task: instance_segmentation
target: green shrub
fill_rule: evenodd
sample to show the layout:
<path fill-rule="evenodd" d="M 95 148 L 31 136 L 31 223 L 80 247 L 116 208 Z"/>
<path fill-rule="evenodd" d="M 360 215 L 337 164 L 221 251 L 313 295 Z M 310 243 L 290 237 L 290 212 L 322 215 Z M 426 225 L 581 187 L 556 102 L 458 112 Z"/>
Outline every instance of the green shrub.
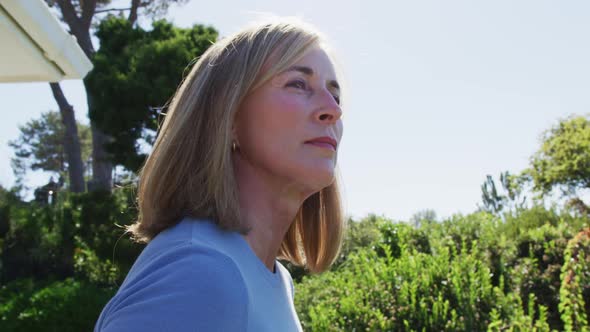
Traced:
<path fill-rule="evenodd" d="M 337 271 L 317 277 L 306 277 L 297 289 L 296 304 L 303 326 L 312 331 L 339 330 L 364 330 L 445 331 L 471 331 L 484 330 L 488 324 L 488 315 L 495 300 L 489 278 L 489 269 L 483 264 L 477 250 L 472 253 L 462 252 L 458 259 L 452 260 L 448 247 L 435 256 L 417 252 L 413 254 L 403 251 L 399 257 L 395 258 L 386 246 L 385 257 L 380 257 L 374 250 L 363 250 L 356 253 Z"/>
<path fill-rule="evenodd" d="M 588 244 L 580 242 L 577 246 L 586 250 L 566 251 L 566 243 L 588 222 L 583 218 L 557 214 L 554 210 L 535 207 L 530 211 L 518 210 L 518 215 L 506 216 L 505 220 L 487 213 L 476 213 L 465 216 L 458 215 L 438 223 L 428 223 L 417 229 L 405 223 L 392 223 L 383 219 L 376 223 L 381 234 L 378 241 L 349 253 L 336 269 L 319 276 L 308 276 L 296 285 L 296 307 L 305 330 L 314 331 L 551 331 L 564 329 L 564 321 L 570 319 L 574 331 L 587 322 L 590 291 L 588 278 Z M 564 252 L 574 258 L 571 264 L 564 265 Z M 560 286 L 563 293 L 567 295 L 559 296 Z M 587 315 L 580 314 L 584 307 Z"/>
<path fill-rule="evenodd" d="M 518 257 L 513 260 L 510 278 L 510 287 L 522 297 L 524 306 L 528 305 L 529 294 L 534 294 L 539 303 L 548 309 L 548 321 L 552 329 L 563 330 L 563 324 L 559 315 L 558 307 L 559 303 L 560 273 L 563 262 L 563 255 L 570 232 L 561 224 L 554 226 L 550 224 L 545 224 L 535 229 L 523 231 L 515 241 L 515 245 L 518 249 Z"/>
<path fill-rule="evenodd" d="M 346 229 L 339 257 L 337 258 L 332 267 L 333 270 L 338 268 L 348 257 L 359 249 L 375 247 L 382 240 L 382 234 L 380 231 L 380 225 L 391 222 L 375 215 L 369 215 L 369 216 L 358 221 L 351 218 L 347 219 L 346 224 Z M 292 264 L 289 262 L 285 261 L 282 262 L 289 271 L 294 281 L 299 282 L 304 276 L 309 275 L 303 268 Z"/>
<path fill-rule="evenodd" d="M 74 268 L 77 277 L 97 285 L 108 286 L 116 285 L 123 276 L 118 265 L 113 263 L 110 259 L 102 260 L 96 255 L 95 251 L 90 248 L 82 241 L 78 238 L 76 238 L 77 246 L 74 255 Z"/>
<path fill-rule="evenodd" d="M 380 225 L 385 222 L 389 222 L 375 215 L 370 215 L 358 221 L 351 218 L 347 220 L 345 233 L 339 259 L 338 259 L 334 265 L 336 267 L 346 260 L 348 256 L 360 249 L 374 247 L 381 239 Z"/>
<path fill-rule="evenodd" d="M 530 293 L 527 302 L 526 310 L 521 297 L 514 293 L 503 294 L 499 289 L 496 289 L 498 296 L 498 301 L 495 307 L 490 313 L 491 321 L 487 329 L 488 332 L 498 332 L 502 331 L 511 332 L 548 332 L 553 331 L 547 322 L 547 308 L 541 305 L 537 305 L 535 295 Z"/>
<path fill-rule="evenodd" d="M 27 278 L 25 279 L 18 279 L 11 282 L 0 287 L 0 325 L 7 329 L 11 326 L 16 323 L 19 313 L 27 309 L 29 305 L 29 300 L 39 285 L 36 285 L 32 278 Z"/>
<path fill-rule="evenodd" d="M 134 204 L 134 188 L 119 188 L 111 194 L 104 192 L 91 192 L 82 194 L 70 195 L 69 199 L 64 204 L 64 214 L 69 214 L 72 223 L 75 227 L 75 237 L 74 264 L 76 276 L 95 283 L 105 285 L 113 285 L 121 282 L 140 253 L 144 246 L 131 241 L 129 236 L 124 233 L 124 226 L 129 225 L 137 219 L 137 211 Z"/>
<path fill-rule="evenodd" d="M 103 307 L 114 294 L 114 289 L 102 289 L 90 284 L 69 279 L 51 283 L 45 286 L 35 287 L 29 278 L 28 280 L 17 280 L 2 290 L 0 309 L 0 319 L 3 331 L 57 331 L 61 332 L 76 331 L 91 331 Z M 27 286 L 21 294 L 23 285 Z M 15 292 L 16 287 L 19 291 Z"/>
<path fill-rule="evenodd" d="M 63 221 L 58 210 L 54 207 L 33 202 L 15 204 L 10 208 L 9 225 L 9 230 L 3 242 L 2 257 L 2 280 L 7 281 L 25 277 L 52 277 L 62 278 L 73 275 L 72 258 L 73 253 L 72 228 L 70 224 Z"/>
<path fill-rule="evenodd" d="M 402 250 L 411 253 L 416 252 L 428 254 L 432 254 L 432 251 L 429 238 L 423 228 L 421 229 L 416 228 L 407 223 L 393 223 L 384 219 L 379 225 L 379 230 L 381 234 L 381 239 L 379 244 L 385 245 L 389 247 L 393 256 L 399 256 Z"/>
<path fill-rule="evenodd" d="M 561 287 L 559 293 L 561 297 L 561 301 L 559 305 L 559 309 L 566 331 L 575 331 L 586 332 L 590 331 L 590 327 L 588 318 L 590 317 L 590 228 L 587 228 L 575 236 L 568 244 L 565 253 L 565 263 L 563 266 L 561 276 Z"/>
<path fill-rule="evenodd" d="M 131 224 L 136 217 L 136 211 L 133 205 L 133 191 L 128 189 L 117 189 L 112 194 L 105 192 L 95 192 L 79 194 L 62 194 L 54 205 L 18 202 L 11 205 L 9 216 L 10 226 L 7 235 L 2 244 L 1 261 L 1 280 L 7 281 L 25 277 L 62 279 L 73 276 L 100 283 L 111 283 L 115 280 L 121 281 L 141 251 L 143 246 L 130 241 L 129 237 L 124 235 L 123 226 Z"/>

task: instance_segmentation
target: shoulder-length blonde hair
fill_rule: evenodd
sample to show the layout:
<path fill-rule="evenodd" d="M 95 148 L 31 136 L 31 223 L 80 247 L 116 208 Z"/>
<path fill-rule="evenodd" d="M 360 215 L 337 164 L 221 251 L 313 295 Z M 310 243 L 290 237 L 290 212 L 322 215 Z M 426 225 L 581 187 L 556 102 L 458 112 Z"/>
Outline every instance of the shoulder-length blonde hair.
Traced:
<path fill-rule="evenodd" d="M 176 224 L 185 216 L 210 219 L 224 229 L 246 233 L 249 227 L 240 221 L 237 186 L 231 159 L 231 130 L 234 117 L 245 96 L 275 75 L 285 70 L 304 55 L 309 48 L 322 42 L 317 32 L 301 23 L 293 20 L 283 20 L 253 26 L 212 45 L 195 64 L 173 97 L 153 149 L 141 171 L 138 192 L 139 217 L 137 222 L 127 229 L 138 242 L 148 242 L 163 230 Z M 312 272 L 321 272 L 329 268 L 338 255 L 341 243 L 344 223 L 338 184 L 336 179 L 332 184 L 306 199 L 299 210 L 282 243 L 279 255 L 297 265 L 303 265 Z"/>

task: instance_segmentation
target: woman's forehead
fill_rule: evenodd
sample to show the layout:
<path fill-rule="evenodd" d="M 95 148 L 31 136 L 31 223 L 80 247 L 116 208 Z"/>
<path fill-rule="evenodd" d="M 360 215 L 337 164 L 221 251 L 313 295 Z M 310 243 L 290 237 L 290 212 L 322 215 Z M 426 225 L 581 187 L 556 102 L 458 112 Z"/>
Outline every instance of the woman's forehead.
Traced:
<path fill-rule="evenodd" d="M 305 54 L 290 66 L 288 66 L 284 72 L 291 71 L 297 71 L 310 76 L 320 76 L 328 80 L 336 80 L 337 78 L 333 62 L 326 51 L 321 46 L 314 46 L 308 50 Z"/>
<path fill-rule="evenodd" d="M 276 53 L 270 55 L 263 65 L 259 73 L 260 80 L 255 84 L 254 89 L 266 83 L 276 84 L 289 77 L 288 73 L 293 73 L 298 72 L 305 75 L 325 81 L 328 86 L 339 90 L 340 87 L 338 83 L 339 73 L 335 70 L 335 65 L 330 55 L 331 54 L 321 43 L 312 43 L 296 60 L 279 65 L 281 56 Z"/>

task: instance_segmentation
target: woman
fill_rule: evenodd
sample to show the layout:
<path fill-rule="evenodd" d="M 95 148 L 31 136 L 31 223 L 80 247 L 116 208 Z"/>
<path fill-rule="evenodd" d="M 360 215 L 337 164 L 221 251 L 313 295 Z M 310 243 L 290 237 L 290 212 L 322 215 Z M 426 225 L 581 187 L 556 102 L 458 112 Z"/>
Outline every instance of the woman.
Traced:
<path fill-rule="evenodd" d="M 293 303 L 294 290 L 290 274 L 276 259 L 282 258 L 316 273 L 326 270 L 337 256 L 341 242 L 343 225 L 338 186 L 335 177 L 337 152 L 342 134 L 342 126 L 339 89 L 333 64 L 318 33 L 300 23 L 285 20 L 253 26 L 212 45 L 193 67 L 173 98 L 153 150 L 141 172 L 138 194 L 139 221 L 128 229 L 138 241 L 149 242 L 133 266 L 119 290 L 103 310 L 95 327 L 99 331 L 301 331 Z"/>

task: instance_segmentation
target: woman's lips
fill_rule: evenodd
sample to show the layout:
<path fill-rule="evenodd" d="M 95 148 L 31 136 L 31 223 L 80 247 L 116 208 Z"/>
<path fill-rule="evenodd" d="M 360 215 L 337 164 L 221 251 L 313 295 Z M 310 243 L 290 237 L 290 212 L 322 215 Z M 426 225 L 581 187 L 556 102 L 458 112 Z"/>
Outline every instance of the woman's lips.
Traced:
<path fill-rule="evenodd" d="M 324 136 L 320 137 L 317 137 L 306 142 L 304 143 L 309 144 L 322 148 L 327 149 L 329 149 L 335 152 L 338 143 L 335 139 L 329 136 Z"/>
<path fill-rule="evenodd" d="M 336 151 L 335 147 L 331 144 L 329 143 L 319 142 L 315 142 L 311 141 L 313 142 L 309 142 L 305 143 L 308 144 L 316 146 L 322 148 L 329 149 L 333 151 Z"/>

